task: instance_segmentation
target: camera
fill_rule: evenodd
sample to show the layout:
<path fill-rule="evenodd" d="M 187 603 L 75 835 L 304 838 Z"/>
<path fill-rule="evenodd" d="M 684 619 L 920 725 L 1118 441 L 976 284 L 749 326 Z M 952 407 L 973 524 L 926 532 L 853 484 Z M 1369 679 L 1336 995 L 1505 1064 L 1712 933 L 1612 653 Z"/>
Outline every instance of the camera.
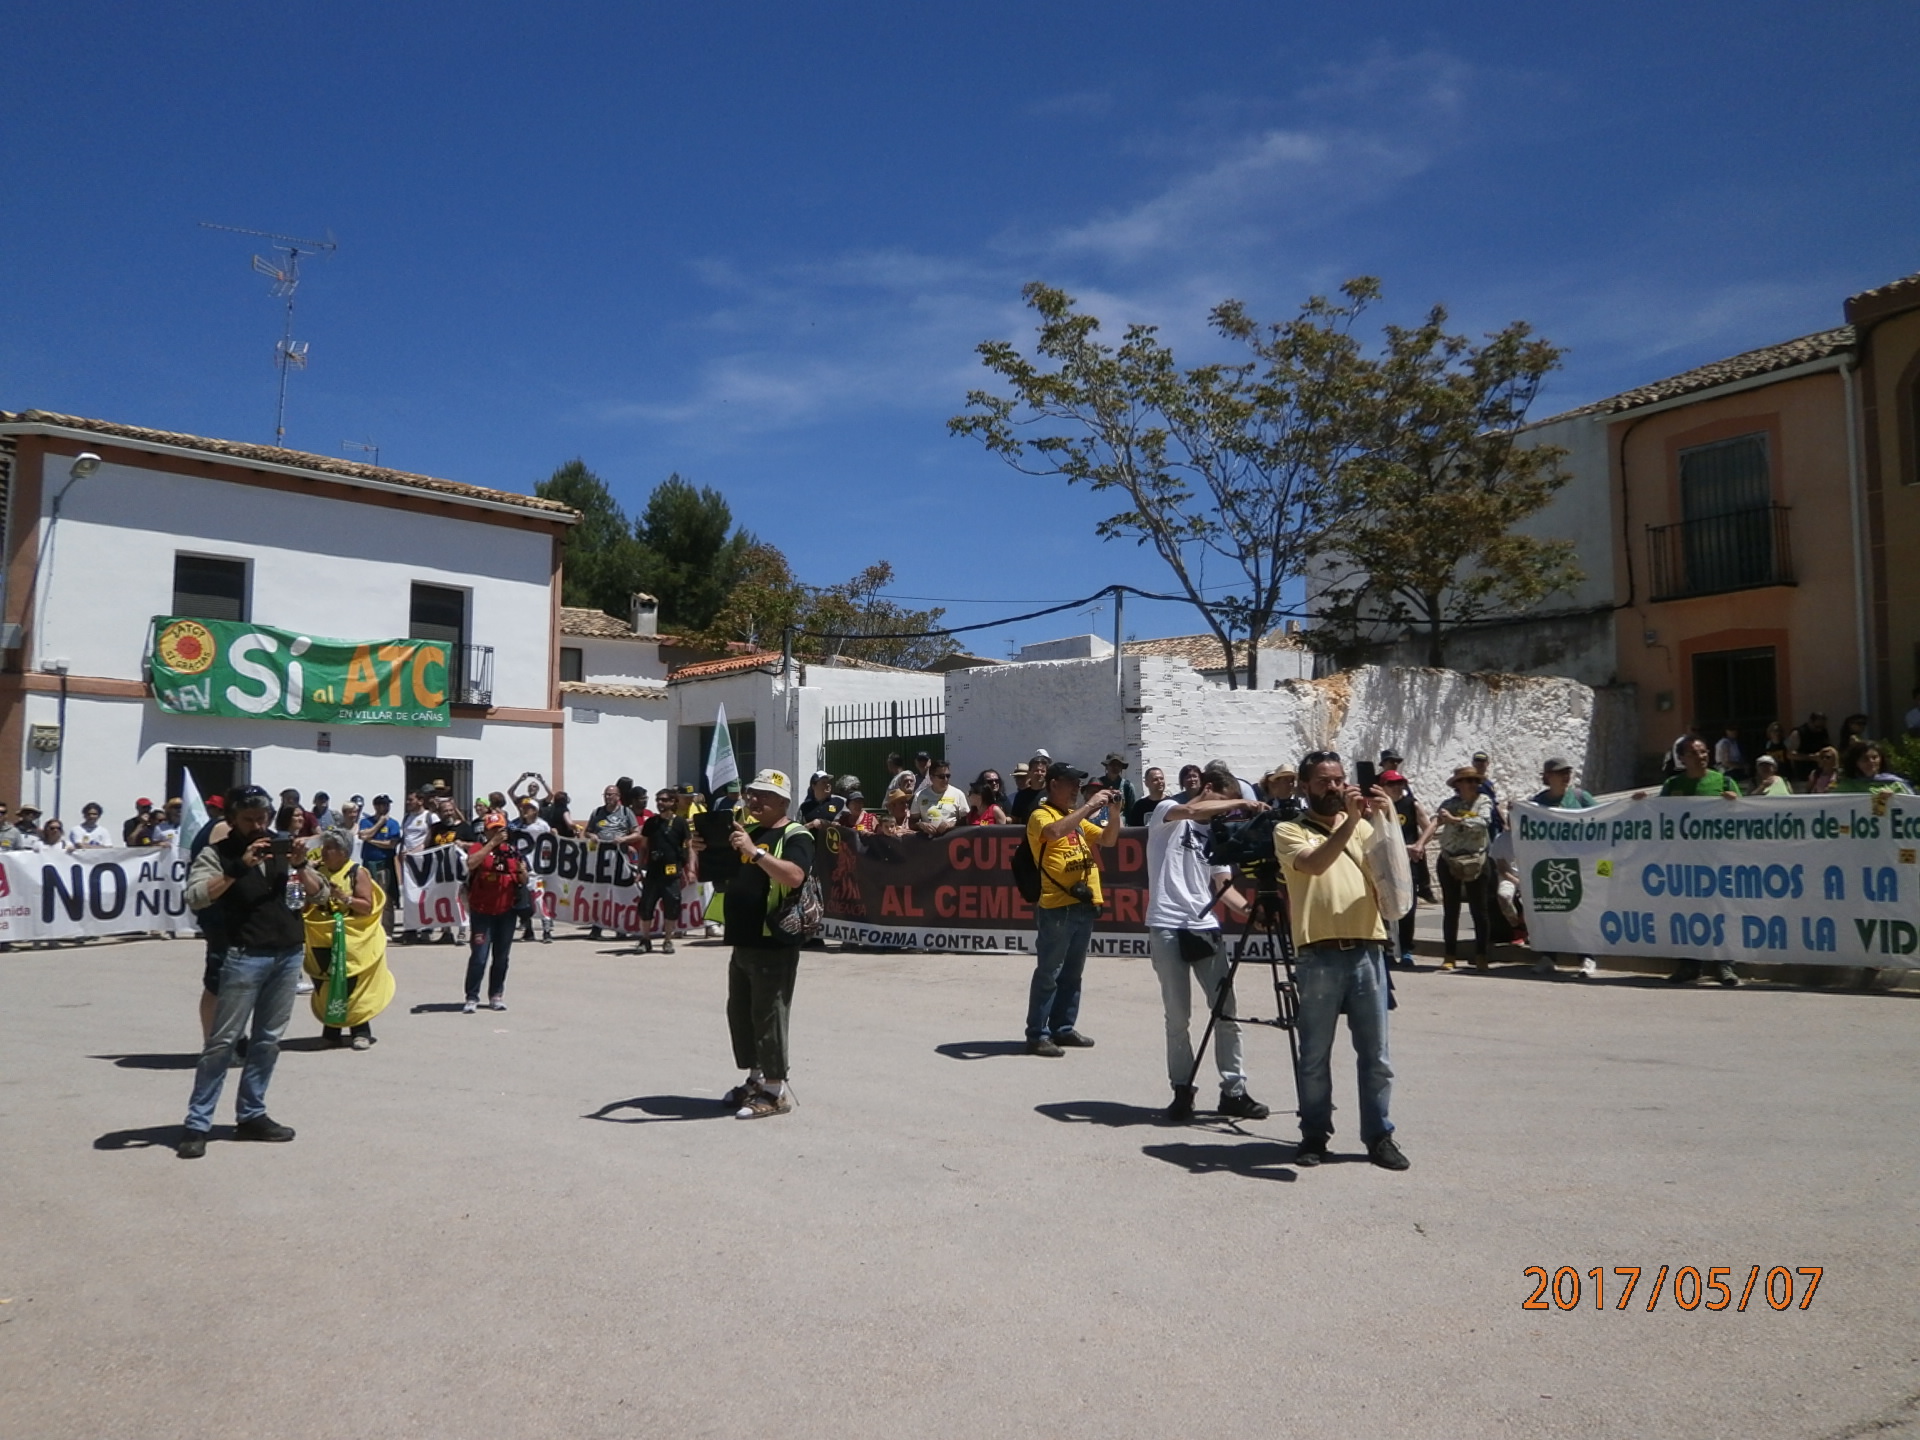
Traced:
<path fill-rule="evenodd" d="M 1093 903 L 1093 895 L 1090 885 L 1084 880 L 1075 883 L 1068 888 L 1068 893 L 1081 903 Z"/>

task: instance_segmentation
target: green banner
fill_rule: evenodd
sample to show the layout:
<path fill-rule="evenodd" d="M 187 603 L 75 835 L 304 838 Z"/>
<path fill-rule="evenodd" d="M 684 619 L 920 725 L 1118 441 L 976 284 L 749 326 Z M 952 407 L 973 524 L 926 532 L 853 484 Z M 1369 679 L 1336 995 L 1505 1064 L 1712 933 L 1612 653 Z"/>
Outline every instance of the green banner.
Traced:
<path fill-rule="evenodd" d="M 311 723 L 446 726 L 449 722 L 449 646 L 443 642 L 406 639 L 351 641 L 322 638 L 253 623 L 160 616 L 154 620 L 149 658 L 153 690 L 160 709 L 174 713 L 303 721 Z"/>

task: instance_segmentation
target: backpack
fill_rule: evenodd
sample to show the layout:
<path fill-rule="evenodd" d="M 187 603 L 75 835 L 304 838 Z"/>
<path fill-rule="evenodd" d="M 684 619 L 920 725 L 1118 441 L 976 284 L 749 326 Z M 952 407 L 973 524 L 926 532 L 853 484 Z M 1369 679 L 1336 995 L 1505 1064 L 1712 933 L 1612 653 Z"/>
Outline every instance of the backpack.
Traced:
<path fill-rule="evenodd" d="M 1015 885 L 1023 900 L 1031 905 L 1039 901 L 1043 888 L 1043 878 L 1038 859 L 1034 852 L 1030 837 L 1024 837 L 1012 856 L 1011 866 Z"/>
<path fill-rule="evenodd" d="M 770 932 L 777 932 L 799 943 L 818 938 L 823 928 L 824 910 L 824 896 L 818 877 L 809 871 L 799 886 L 789 891 L 767 915 L 766 926 Z M 790 824 L 777 842 L 774 854 L 782 859 L 785 839 L 798 829 L 804 833 L 804 827 Z"/>

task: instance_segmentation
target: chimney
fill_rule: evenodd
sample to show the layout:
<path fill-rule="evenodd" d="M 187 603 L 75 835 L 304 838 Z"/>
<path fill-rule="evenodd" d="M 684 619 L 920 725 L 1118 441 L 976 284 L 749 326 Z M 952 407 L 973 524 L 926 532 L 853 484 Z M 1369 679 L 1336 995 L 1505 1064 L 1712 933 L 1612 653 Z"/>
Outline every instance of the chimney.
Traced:
<path fill-rule="evenodd" d="M 1285 633 L 1289 636 L 1297 636 L 1300 632 L 1299 622 L 1295 619 L 1287 619 L 1285 626 Z"/>
<path fill-rule="evenodd" d="M 637 635 L 657 635 L 657 599 L 651 595 L 635 591 L 630 598 L 630 628 Z"/>

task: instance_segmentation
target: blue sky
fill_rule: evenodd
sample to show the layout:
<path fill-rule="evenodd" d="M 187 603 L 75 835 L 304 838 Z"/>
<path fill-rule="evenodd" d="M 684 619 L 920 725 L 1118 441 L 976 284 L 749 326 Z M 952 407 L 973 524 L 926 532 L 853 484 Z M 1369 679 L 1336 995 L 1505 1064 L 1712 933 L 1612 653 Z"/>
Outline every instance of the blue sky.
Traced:
<path fill-rule="evenodd" d="M 667 5 L 336 4 L 141 6 L 14 0 L 0 122 L 9 198 L 0 235 L 0 409 L 45 408 L 241 440 L 271 440 L 279 311 L 248 266 L 255 242 L 196 228 L 199 220 L 339 240 L 339 253 L 306 269 L 297 328 L 312 365 L 292 380 L 287 443 L 336 456 L 369 437 L 390 465 L 521 491 L 578 454 L 634 509 L 670 470 L 724 491 L 741 523 L 783 546 L 803 579 L 826 584 L 885 557 L 902 596 L 952 597 L 955 624 L 1073 597 L 1115 580 L 1170 589 L 1152 555 L 1093 537 L 1100 498 L 1011 472 L 944 428 L 980 375 L 973 345 L 1028 330 L 1018 289 L 1033 278 L 1065 287 L 1110 324 L 1157 322 L 1184 357 L 1207 355 L 1206 310 L 1228 295 L 1275 319 L 1353 273 L 1384 278 L 1383 319 L 1407 320 L 1439 300 L 1472 332 L 1524 318 L 1570 352 L 1538 414 L 1839 321 L 1844 295 L 1920 269 L 1919 9 L 1910 4 L 1277 4 Z M 1105 612 L 993 632 L 979 650 L 1113 623 Z M 1183 608 L 1129 605 L 1129 630 L 1147 635 L 1199 629 Z"/>

